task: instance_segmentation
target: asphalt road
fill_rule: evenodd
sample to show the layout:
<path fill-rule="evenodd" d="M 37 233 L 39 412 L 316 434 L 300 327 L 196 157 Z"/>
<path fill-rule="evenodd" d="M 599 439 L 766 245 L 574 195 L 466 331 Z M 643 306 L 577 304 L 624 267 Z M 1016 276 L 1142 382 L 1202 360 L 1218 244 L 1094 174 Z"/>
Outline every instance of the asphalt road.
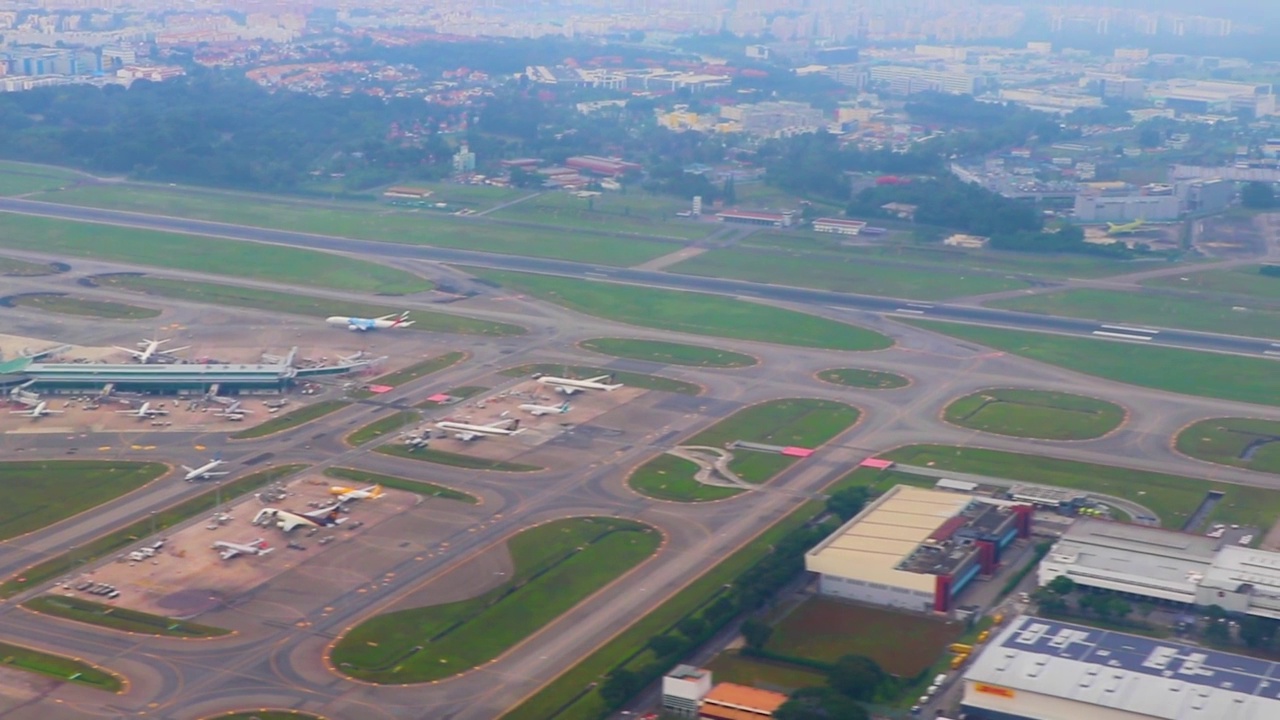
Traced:
<path fill-rule="evenodd" d="M 1110 340 L 1267 357 L 1280 357 L 1280 341 L 1166 328 L 1143 327 L 1105 321 L 1040 315 L 966 305 L 915 301 L 718 278 L 674 274 L 664 272 L 426 246 L 379 242 L 138 213 L 57 204 L 23 199 L 0 198 L 0 212 L 5 212 L 189 234 L 204 235 L 353 254 L 357 256 L 410 259 L 579 278 L 586 280 L 617 282 L 849 310 L 871 312 L 1013 329 L 1074 335 Z"/>

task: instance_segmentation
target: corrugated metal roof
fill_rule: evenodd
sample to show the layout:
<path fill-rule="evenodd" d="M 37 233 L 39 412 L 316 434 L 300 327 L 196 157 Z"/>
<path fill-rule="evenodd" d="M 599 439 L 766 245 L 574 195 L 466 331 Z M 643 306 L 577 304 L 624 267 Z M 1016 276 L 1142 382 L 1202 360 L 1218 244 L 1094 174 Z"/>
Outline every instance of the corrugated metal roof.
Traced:
<path fill-rule="evenodd" d="M 1016 693 L 1021 691 L 1121 710 L 1164 720 L 1269 720 L 1280 717 L 1280 664 L 1179 643 L 1026 616 L 1014 620 L 977 655 L 964 676 L 965 681 L 1014 691 L 1014 698 L 994 702 L 1017 702 Z M 970 689 L 966 689 L 966 702 L 986 707 L 991 694 Z"/>
<path fill-rule="evenodd" d="M 931 575 L 908 572 L 896 569 L 898 564 L 940 526 L 963 510 L 973 499 L 953 493 L 907 486 L 896 486 L 885 493 L 806 555 L 806 569 L 823 574 L 910 589 L 921 592 L 933 592 L 937 580 Z"/>

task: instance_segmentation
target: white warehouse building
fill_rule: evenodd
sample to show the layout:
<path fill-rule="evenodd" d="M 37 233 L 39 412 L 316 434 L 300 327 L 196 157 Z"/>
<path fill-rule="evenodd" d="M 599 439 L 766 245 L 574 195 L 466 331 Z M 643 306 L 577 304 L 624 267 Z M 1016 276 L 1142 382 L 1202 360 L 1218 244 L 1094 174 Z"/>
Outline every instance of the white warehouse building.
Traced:
<path fill-rule="evenodd" d="M 1217 605 L 1230 612 L 1280 619 L 1280 554 L 1226 543 L 1220 539 L 1153 527 L 1120 523 L 1090 518 L 1076 520 L 1040 563 L 1037 578 L 1041 587 L 1059 576 L 1066 576 L 1080 586 L 1117 592 L 1187 606 Z"/>
<path fill-rule="evenodd" d="M 1280 717 L 1280 664 L 1180 643 L 1125 634 L 1029 616 L 1016 617 L 981 650 L 963 676 L 964 690 L 962 705 L 966 718 L 977 720 L 1270 720 Z"/>

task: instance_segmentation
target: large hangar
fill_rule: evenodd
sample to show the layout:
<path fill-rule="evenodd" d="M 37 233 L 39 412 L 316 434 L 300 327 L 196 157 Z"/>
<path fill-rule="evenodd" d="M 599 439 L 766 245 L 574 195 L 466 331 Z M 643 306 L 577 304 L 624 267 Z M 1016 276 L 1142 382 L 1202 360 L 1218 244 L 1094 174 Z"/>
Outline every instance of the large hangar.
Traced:
<path fill-rule="evenodd" d="M 963 676 L 964 690 L 962 709 L 971 720 L 1243 720 L 1273 720 L 1280 717 L 1280 664 L 1199 647 L 1027 616 L 1014 619 L 979 653 Z"/>
<path fill-rule="evenodd" d="M 976 498 L 955 493 L 898 485 L 885 493 L 805 555 L 806 569 L 819 574 L 819 592 L 829 596 L 918 611 L 948 612 L 963 589 L 977 577 L 994 573 L 1006 549 L 1018 538 L 1029 536 L 1033 509 L 1028 505 Z"/>
<path fill-rule="evenodd" d="M 1041 562 L 1038 571 L 1038 582 L 1042 587 L 1061 575 L 1081 586 L 1122 593 L 1185 606 L 1217 605 L 1230 612 L 1280 619 L 1280 553 L 1227 544 L 1223 540 L 1189 533 L 1101 520 L 1083 518 L 1075 521 Z"/>

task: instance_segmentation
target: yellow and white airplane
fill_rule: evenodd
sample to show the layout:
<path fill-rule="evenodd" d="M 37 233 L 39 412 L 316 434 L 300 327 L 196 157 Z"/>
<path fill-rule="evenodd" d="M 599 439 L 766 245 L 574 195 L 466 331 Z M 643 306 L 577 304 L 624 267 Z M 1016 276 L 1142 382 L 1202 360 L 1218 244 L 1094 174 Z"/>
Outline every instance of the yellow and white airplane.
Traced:
<path fill-rule="evenodd" d="M 1132 222 L 1120 224 L 1112 223 L 1108 222 L 1106 234 L 1111 236 L 1118 235 L 1133 234 L 1141 231 L 1147 223 L 1142 219 L 1138 219 Z"/>
<path fill-rule="evenodd" d="M 381 485 L 373 485 L 362 489 L 349 488 L 341 486 L 332 486 L 329 490 L 330 494 L 336 496 L 337 501 L 341 502 L 351 500 L 379 499 L 383 493 Z"/>

